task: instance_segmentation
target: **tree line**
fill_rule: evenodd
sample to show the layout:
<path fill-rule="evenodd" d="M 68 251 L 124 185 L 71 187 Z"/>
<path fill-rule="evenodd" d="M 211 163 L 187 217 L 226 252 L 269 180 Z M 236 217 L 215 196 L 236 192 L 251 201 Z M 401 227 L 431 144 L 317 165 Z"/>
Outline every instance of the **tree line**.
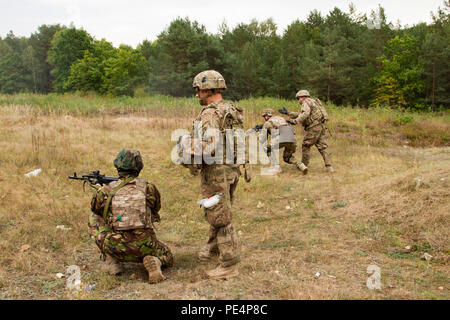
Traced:
<path fill-rule="evenodd" d="M 36 93 L 93 92 L 103 95 L 118 96 L 122 95 L 163 94 L 181 97 L 193 95 L 192 84 L 193 76 L 206 69 L 215 69 L 223 74 L 230 89 L 225 96 L 234 100 L 252 97 L 271 96 L 291 99 L 299 89 L 306 89 L 323 100 L 338 104 L 359 106 L 388 105 L 395 107 L 430 110 L 450 107 L 450 0 L 445 0 L 442 7 L 432 14 L 432 24 L 421 23 L 408 27 L 395 26 L 387 22 L 385 10 L 380 6 L 369 15 L 357 13 L 352 4 L 347 13 L 336 7 L 325 16 L 316 10 L 311 11 L 305 21 L 295 20 L 279 35 L 272 19 L 242 23 L 231 29 L 223 22 L 216 34 L 207 33 L 204 26 L 187 18 L 177 18 L 153 41 L 145 40 L 135 48 L 123 44 L 117 48 L 105 39 L 97 40 L 84 30 L 60 25 L 42 25 L 29 37 L 17 37 L 11 30 L 0 42 L 0 93 L 32 92 Z"/>

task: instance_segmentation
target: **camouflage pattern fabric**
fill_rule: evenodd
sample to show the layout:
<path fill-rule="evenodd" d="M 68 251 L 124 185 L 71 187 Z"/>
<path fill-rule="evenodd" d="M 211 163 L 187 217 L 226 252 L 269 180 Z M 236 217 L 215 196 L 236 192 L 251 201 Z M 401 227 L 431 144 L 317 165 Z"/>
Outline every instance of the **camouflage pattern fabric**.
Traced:
<path fill-rule="evenodd" d="M 301 109 L 301 113 L 295 112 L 289 112 L 289 116 L 292 118 L 294 123 L 303 125 L 306 130 L 322 123 L 324 119 L 322 113 L 320 109 L 316 104 L 314 100 L 310 98 L 306 98 L 302 103 Z"/>
<path fill-rule="evenodd" d="M 198 136 L 203 137 L 201 150 L 198 151 L 202 153 L 205 149 L 214 150 L 222 143 L 223 151 L 223 162 L 226 163 L 226 144 L 222 142 L 216 140 L 214 135 L 207 137 L 208 130 L 210 129 L 222 132 L 225 138 L 225 129 L 233 129 L 243 128 L 243 110 L 240 108 L 227 101 L 222 100 L 210 103 L 210 104 L 202 109 L 200 113 L 194 121 L 197 125 L 192 129 L 198 131 L 201 127 L 201 131 L 198 132 Z M 190 146 L 185 143 L 188 139 L 183 139 L 179 142 L 183 145 L 184 150 L 192 154 L 191 164 L 182 164 L 186 167 L 194 167 L 195 170 L 200 168 L 201 166 L 194 164 L 194 159 L 195 149 L 193 146 L 193 135 L 191 133 Z M 213 151 L 211 155 L 215 155 Z M 238 146 L 235 143 L 235 148 Z"/>
<path fill-rule="evenodd" d="M 147 180 L 136 178 L 125 185 L 115 192 L 110 205 L 112 213 L 109 217 L 108 224 L 113 227 L 114 230 L 124 230 L 146 228 L 150 226 L 151 208 L 146 205 Z M 114 181 L 109 184 L 109 187 L 113 190 L 120 185 L 122 180 Z"/>
<path fill-rule="evenodd" d="M 289 164 L 297 164 L 297 160 L 294 154 L 296 151 L 297 147 L 295 143 L 280 143 L 279 145 L 280 149 L 284 148 L 283 153 L 283 161 Z"/>
<path fill-rule="evenodd" d="M 89 225 L 91 232 L 91 237 L 93 237 L 102 254 L 106 254 L 118 261 L 123 262 L 138 262 L 142 263 L 144 257 L 148 255 L 158 257 L 162 263 L 162 267 L 169 267 L 173 265 L 173 255 L 168 247 L 157 239 L 153 228 L 122 231 L 115 232 L 105 225 L 102 217 L 92 213 L 89 219 Z"/>
<path fill-rule="evenodd" d="M 332 165 L 330 155 L 326 150 L 328 147 L 326 135 L 326 127 L 322 124 L 313 127 L 306 130 L 306 133 L 302 145 L 302 161 L 307 167 L 310 161 L 310 149 L 314 144 L 322 156 L 326 167 Z"/>
<path fill-rule="evenodd" d="M 137 150 L 126 149 L 122 149 L 119 153 L 114 161 L 114 165 L 118 171 L 120 176 L 120 172 L 128 172 L 137 174 L 141 171 L 143 167 L 143 163 L 141 155 L 139 151 Z"/>
<path fill-rule="evenodd" d="M 279 116 L 275 115 L 277 116 L 272 116 L 264 123 L 263 128 L 263 129 L 267 129 L 269 131 L 272 129 L 276 129 L 280 127 L 280 126 L 289 125 L 285 119 L 283 117 Z"/>
<path fill-rule="evenodd" d="M 296 143 L 288 142 L 278 143 L 279 147 L 279 150 L 283 149 L 283 159 L 286 163 L 293 164 L 298 164 L 294 154 L 297 148 Z M 266 129 L 270 134 L 271 129 L 278 129 L 283 126 L 287 126 L 289 125 L 283 117 L 279 116 L 273 116 L 265 122 L 262 129 Z M 279 136 L 271 138 L 270 146 L 266 148 L 272 152 L 274 151 L 273 146 L 276 145 L 276 140 L 278 140 L 281 138 Z"/>
<path fill-rule="evenodd" d="M 304 97 L 304 96 L 306 97 L 310 97 L 310 93 L 306 90 L 299 90 L 296 94 L 296 98 Z"/>
<path fill-rule="evenodd" d="M 221 192 L 223 196 L 218 204 L 213 207 L 204 210 L 206 219 L 210 225 L 210 230 L 207 245 L 210 252 L 219 254 L 219 259 L 220 265 L 224 267 L 236 264 L 239 260 L 240 243 L 232 222 L 232 212 L 231 207 L 233 198 L 233 194 L 239 181 L 240 172 L 239 165 L 233 164 L 214 164 L 208 165 L 204 163 L 200 168 L 202 197 L 210 197 Z M 203 134 L 209 129 L 215 129 L 224 132 L 224 130 L 234 128 L 241 128 L 243 125 L 243 110 L 227 101 L 222 100 L 210 103 L 208 106 L 204 107 L 198 116 L 195 120 L 202 125 Z M 202 150 L 211 146 L 215 147 L 219 142 L 212 138 L 202 142 Z"/>
<path fill-rule="evenodd" d="M 274 112 L 274 110 L 270 108 L 266 108 L 268 109 L 264 109 L 261 114 L 261 116 L 265 117 L 263 116 L 267 115 L 271 117 L 273 116 Z"/>
<path fill-rule="evenodd" d="M 299 123 L 304 126 L 306 133 L 302 145 L 302 163 L 308 167 L 310 160 L 310 148 L 315 145 L 322 156 L 326 167 L 332 165 L 330 155 L 326 150 L 328 146 L 326 135 L 326 128 L 324 122 L 328 117 L 325 111 L 325 116 L 322 110 L 323 106 L 319 105 L 320 103 L 311 98 L 307 98 L 303 101 L 300 113 L 294 112 L 290 112 L 289 115 L 295 123 Z"/>
<path fill-rule="evenodd" d="M 169 248 L 157 239 L 151 223 L 147 228 L 117 231 L 113 229 L 103 217 L 103 212 L 107 200 L 107 196 L 110 186 L 104 186 L 98 190 L 91 200 L 91 209 L 93 213 L 90 217 L 88 225 L 89 225 L 91 235 L 94 239 L 102 254 L 106 254 L 119 261 L 126 262 L 142 262 L 144 256 L 149 255 L 158 257 L 161 261 L 163 266 L 171 266 L 173 263 L 173 257 Z M 156 187 L 152 183 L 147 183 L 146 194 L 146 206 L 151 210 L 151 221 L 154 222 L 160 221 L 159 211 L 161 206 L 160 199 L 160 194 Z M 125 176 L 122 180 L 129 178 L 131 176 Z"/>
<path fill-rule="evenodd" d="M 202 90 L 210 89 L 214 89 L 225 90 L 226 88 L 226 84 L 224 79 L 222 75 L 218 72 L 214 70 L 206 70 L 196 75 L 193 81 L 193 87 Z"/>
<path fill-rule="evenodd" d="M 238 238 L 232 222 L 232 213 L 231 209 L 233 200 L 233 196 L 239 180 L 240 173 L 239 166 L 235 165 L 209 165 L 203 167 L 201 171 L 201 182 L 202 196 L 206 198 L 222 192 L 223 195 L 218 204 L 210 208 L 204 208 L 205 218 L 210 225 L 209 237 L 207 244 L 208 250 L 212 253 L 219 253 L 219 262 L 221 266 L 225 267 L 233 265 L 240 261 L 239 253 L 240 247 L 240 242 Z"/>

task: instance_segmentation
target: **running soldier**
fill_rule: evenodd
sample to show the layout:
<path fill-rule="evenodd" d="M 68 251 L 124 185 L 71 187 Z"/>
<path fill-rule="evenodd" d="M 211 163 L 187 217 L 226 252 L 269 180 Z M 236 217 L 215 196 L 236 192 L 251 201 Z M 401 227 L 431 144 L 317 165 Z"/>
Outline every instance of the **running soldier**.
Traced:
<path fill-rule="evenodd" d="M 299 167 L 303 174 L 307 174 L 310 160 L 310 149 L 314 144 L 322 156 L 325 164 L 326 172 L 334 172 L 332 165 L 330 155 L 326 150 L 328 147 L 326 135 L 326 129 L 325 122 L 329 119 L 326 110 L 318 99 L 312 99 L 308 91 L 306 90 L 301 90 L 297 92 L 296 97 L 301 105 L 301 112 L 289 112 L 284 108 L 279 110 L 280 113 L 287 114 L 293 119 L 292 121 L 296 124 L 302 124 L 306 132 L 302 145 L 302 162 Z"/>

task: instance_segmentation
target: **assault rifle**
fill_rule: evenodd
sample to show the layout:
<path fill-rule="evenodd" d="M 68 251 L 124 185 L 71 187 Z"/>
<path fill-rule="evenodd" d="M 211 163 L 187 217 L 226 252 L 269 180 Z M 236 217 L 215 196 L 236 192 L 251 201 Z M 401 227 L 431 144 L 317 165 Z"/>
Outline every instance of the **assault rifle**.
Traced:
<path fill-rule="evenodd" d="M 88 183 L 92 188 L 97 189 L 98 187 L 94 185 L 100 185 L 102 186 L 106 184 L 109 184 L 110 182 L 119 180 L 119 178 L 117 177 L 113 177 L 107 176 L 100 174 L 99 170 L 95 170 L 89 174 L 85 174 L 80 177 L 78 177 L 75 171 L 73 176 L 68 176 L 69 179 L 79 180 L 83 180 L 83 190 L 85 184 Z"/>
<path fill-rule="evenodd" d="M 282 114 L 288 115 L 289 113 L 289 111 L 284 107 L 278 110 L 278 112 Z"/>
<path fill-rule="evenodd" d="M 278 110 L 278 112 L 282 114 L 287 115 L 289 114 L 289 111 L 284 107 Z M 295 125 L 295 122 L 291 121 L 292 120 L 287 120 L 288 124 L 293 125 Z"/>
<path fill-rule="evenodd" d="M 253 132 L 258 132 L 263 128 L 263 124 L 259 124 L 261 125 L 257 125 L 253 128 L 252 128 L 247 131 L 247 134 Z"/>

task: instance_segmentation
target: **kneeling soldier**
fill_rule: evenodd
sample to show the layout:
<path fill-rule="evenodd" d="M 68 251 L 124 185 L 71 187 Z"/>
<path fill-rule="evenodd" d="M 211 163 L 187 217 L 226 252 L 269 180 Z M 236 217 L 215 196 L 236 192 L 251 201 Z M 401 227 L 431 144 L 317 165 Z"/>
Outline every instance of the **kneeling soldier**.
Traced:
<path fill-rule="evenodd" d="M 156 283 L 166 279 L 161 271 L 161 267 L 167 267 L 173 265 L 173 257 L 169 247 L 157 240 L 152 223 L 160 221 L 158 212 L 160 208 L 160 195 L 155 185 L 137 177 L 144 166 L 139 151 L 122 149 L 114 161 L 114 166 L 118 169 L 119 180 L 99 188 L 91 203 L 91 209 L 93 213 L 90 217 L 89 224 L 91 234 L 100 250 L 104 259 L 106 258 L 105 269 L 111 274 L 117 275 L 123 271 L 120 262 L 142 262 L 147 270 L 150 283 Z"/>

